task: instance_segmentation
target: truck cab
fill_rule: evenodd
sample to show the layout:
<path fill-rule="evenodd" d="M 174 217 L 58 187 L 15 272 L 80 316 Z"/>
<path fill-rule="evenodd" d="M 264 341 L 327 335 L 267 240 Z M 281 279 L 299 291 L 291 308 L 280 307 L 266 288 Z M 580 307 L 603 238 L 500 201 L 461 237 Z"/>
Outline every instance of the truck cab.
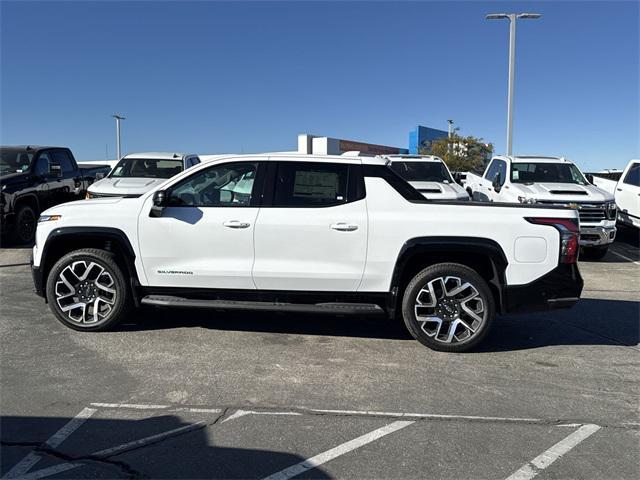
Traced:
<path fill-rule="evenodd" d="M 580 244 L 588 255 L 597 258 L 603 257 L 606 253 L 609 245 L 614 241 L 616 233 L 616 205 L 612 194 L 590 183 L 576 165 L 562 157 L 522 156 L 496 156 L 490 161 L 482 177 L 469 173 L 466 185 L 474 200 L 491 202 L 556 205 L 568 205 L 579 209 L 580 225 Z"/>

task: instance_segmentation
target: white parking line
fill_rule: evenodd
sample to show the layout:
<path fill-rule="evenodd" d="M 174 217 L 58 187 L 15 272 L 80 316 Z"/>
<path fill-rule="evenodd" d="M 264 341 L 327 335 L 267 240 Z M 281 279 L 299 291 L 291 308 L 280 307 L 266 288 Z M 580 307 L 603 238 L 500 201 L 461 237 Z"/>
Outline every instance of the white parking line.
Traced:
<path fill-rule="evenodd" d="M 414 423 L 413 421 L 397 421 L 361 436 L 303 461 L 269 476 L 263 480 L 287 480 L 316 467 L 378 439 L 408 426 Z"/>
<path fill-rule="evenodd" d="M 106 458 L 134 449 L 154 443 L 165 438 L 173 436 L 193 430 L 198 429 L 206 425 L 206 422 L 199 422 L 188 425 L 165 432 L 122 444 L 117 446 L 94 452 L 89 455 L 92 457 L 99 458 Z M 42 469 L 20 477 L 23 479 L 38 479 L 48 477 L 86 465 L 85 463 L 79 462 L 74 463 L 64 463 Z"/>
<path fill-rule="evenodd" d="M 88 408 L 84 408 L 79 414 L 74 417 L 46 441 L 42 446 L 48 448 L 56 448 L 70 435 L 76 430 L 88 419 L 96 412 L 96 409 Z M 3 479 L 16 478 L 21 477 L 33 467 L 41 458 L 41 456 L 32 451 L 2 477 Z"/>
<path fill-rule="evenodd" d="M 473 416 L 465 415 L 443 414 L 430 414 L 412 413 L 392 412 L 370 411 L 346 410 L 311 409 L 306 409 L 311 412 L 334 414 L 341 415 L 355 415 L 378 416 L 388 417 L 411 418 L 424 418 L 447 419 L 455 420 L 457 419 L 466 420 L 489 421 L 532 423 L 541 422 L 541 419 L 531 418 L 498 417 L 488 416 Z"/>
<path fill-rule="evenodd" d="M 612 248 L 608 250 L 610 251 L 609 252 L 617 256 L 633 263 L 637 265 L 640 265 L 640 261 L 635 261 L 631 258 L 616 251 Z"/>
<path fill-rule="evenodd" d="M 228 421 L 232 420 L 248 415 L 262 415 L 285 416 L 299 416 L 303 415 L 299 412 L 285 411 L 278 412 L 260 411 L 238 410 L 220 423 L 224 423 Z"/>
<path fill-rule="evenodd" d="M 588 424 L 581 427 L 523 466 L 506 479 L 509 480 L 529 480 L 533 478 L 546 468 L 557 460 L 591 435 L 598 431 L 601 427 L 594 424 Z"/>
<path fill-rule="evenodd" d="M 220 413 L 223 409 L 215 408 L 185 407 L 175 407 L 173 408 L 169 405 L 125 404 L 126 403 L 104 403 L 94 402 L 89 405 L 97 407 L 115 409 L 153 410 L 165 410 L 173 412 L 209 413 Z"/>

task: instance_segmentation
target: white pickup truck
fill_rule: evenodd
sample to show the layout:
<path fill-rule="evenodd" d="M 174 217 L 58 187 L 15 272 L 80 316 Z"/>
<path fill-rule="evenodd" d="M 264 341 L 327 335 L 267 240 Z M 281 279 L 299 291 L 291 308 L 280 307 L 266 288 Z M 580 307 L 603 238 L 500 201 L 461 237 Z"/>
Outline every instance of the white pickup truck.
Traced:
<path fill-rule="evenodd" d="M 594 185 L 614 195 L 618 210 L 618 221 L 623 224 L 637 228 L 640 228 L 640 160 L 636 159 L 630 161 L 622 172 L 611 173 L 607 176 L 615 176 L 618 180 L 614 180 L 601 176 L 597 173 L 591 174 L 590 178 L 588 173 L 587 175 Z"/>
<path fill-rule="evenodd" d="M 536 205 L 494 205 L 482 203 L 428 200 L 390 169 L 381 158 L 279 154 L 230 156 L 194 166 L 139 197 L 93 199 L 63 204 L 43 212 L 39 220 L 31 268 L 37 294 L 46 298 L 56 319 L 72 329 L 88 331 L 105 330 L 123 319 L 133 305 L 222 309 L 276 310 L 301 313 L 376 314 L 403 319 L 410 333 L 425 346 L 444 351 L 464 351 L 477 345 L 487 334 L 496 314 L 572 306 L 579 298 L 583 284 L 578 268 L 578 217 L 575 209 Z"/>
<path fill-rule="evenodd" d="M 616 205 L 612 194 L 591 184 L 575 164 L 560 157 L 518 156 L 496 156 L 491 159 L 482 177 L 468 172 L 464 187 L 475 201 L 572 206 L 578 209 L 580 221 L 580 244 L 588 255 L 594 258 L 603 258 L 610 244 L 614 241 L 616 233 Z"/>
<path fill-rule="evenodd" d="M 414 155 L 387 155 L 383 156 L 388 160 L 388 165 L 426 198 L 436 200 L 450 200 L 469 201 L 469 196 L 463 187 L 456 182 L 450 171 L 445 163 L 441 158 L 436 156 Z"/>

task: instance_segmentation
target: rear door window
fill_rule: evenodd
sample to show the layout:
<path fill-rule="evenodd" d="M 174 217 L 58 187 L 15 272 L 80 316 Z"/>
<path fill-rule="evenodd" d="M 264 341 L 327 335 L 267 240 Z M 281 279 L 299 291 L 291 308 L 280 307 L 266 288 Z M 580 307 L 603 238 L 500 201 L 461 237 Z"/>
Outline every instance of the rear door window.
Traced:
<path fill-rule="evenodd" d="M 350 164 L 344 164 L 305 162 L 279 162 L 277 168 L 273 206 L 278 207 L 325 207 L 343 204 L 348 201 L 348 192 Z"/>

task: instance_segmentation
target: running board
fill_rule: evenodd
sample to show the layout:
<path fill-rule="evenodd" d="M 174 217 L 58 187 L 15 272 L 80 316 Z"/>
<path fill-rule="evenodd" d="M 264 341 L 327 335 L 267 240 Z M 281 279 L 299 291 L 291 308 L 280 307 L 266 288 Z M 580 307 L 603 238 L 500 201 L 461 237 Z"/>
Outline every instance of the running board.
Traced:
<path fill-rule="evenodd" d="M 238 310 L 281 311 L 288 312 L 342 314 L 381 314 L 385 311 L 378 305 L 361 303 L 321 303 L 313 304 L 246 301 L 222 300 L 194 299 L 174 296 L 158 295 L 149 295 L 142 298 L 141 304 L 165 307 L 198 308 L 211 309 Z"/>

